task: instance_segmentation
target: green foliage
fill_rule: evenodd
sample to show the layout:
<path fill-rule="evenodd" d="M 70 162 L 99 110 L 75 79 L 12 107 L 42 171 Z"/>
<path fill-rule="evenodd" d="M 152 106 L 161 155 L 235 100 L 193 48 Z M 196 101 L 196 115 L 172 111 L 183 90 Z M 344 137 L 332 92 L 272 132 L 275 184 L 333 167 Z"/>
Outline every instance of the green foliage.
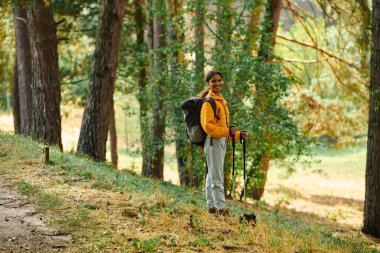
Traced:
<path fill-rule="evenodd" d="M 224 73 L 224 84 L 222 94 L 226 98 L 231 114 L 230 125 L 237 125 L 240 130 L 247 130 L 250 134 L 247 143 L 247 164 L 248 188 L 254 188 L 263 184 L 264 175 L 260 171 L 264 154 L 269 154 L 270 159 L 284 159 L 288 156 L 299 156 L 306 152 L 309 140 L 303 136 L 294 119 L 294 112 L 290 111 L 285 107 L 284 103 L 289 95 L 289 91 L 295 81 L 286 76 L 280 64 L 273 62 L 265 62 L 257 56 L 248 54 L 245 45 L 244 39 L 247 35 L 246 26 L 248 22 L 240 17 L 241 10 L 220 6 L 224 11 L 218 24 L 222 27 L 223 34 L 215 38 L 217 45 L 213 50 L 212 56 L 206 61 L 209 65 L 220 70 Z M 237 145 L 236 167 L 238 176 L 243 174 L 242 151 L 241 145 Z M 263 40 L 261 47 L 265 48 L 269 41 Z M 231 168 L 231 160 L 227 160 L 226 169 Z M 231 149 L 227 149 L 227 157 L 231 157 Z M 210 23 L 215 16 L 209 14 Z M 262 36 L 268 36 L 262 31 L 261 31 Z M 262 29 L 268 24 L 263 23 Z M 223 1 L 216 2 L 221 5 Z M 234 26 L 228 23 L 233 22 Z"/>
<path fill-rule="evenodd" d="M 84 106 L 88 91 L 88 86 L 95 41 L 96 31 L 98 21 L 99 5 L 98 1 L 71 1 L 68 5 L 66 0 L 57 0 L 53 2 L 53 9 L 55 16 L 55 20 L 62 21 L 57 28 L 59 43 L 59 60 L 61 80 L 62 102 Z"/>
<path fill-rule="evenodd" d="M 204 246 L 208 247 L 212 244 L 211 243 L 205 236 L 200 236 L 195 239 L 195 241 L 189 243 L 189 245 L 190 245 L 197 248 L 198 247 Z"/>
<path fill-rule="evenodd" d="M 10 98 L 11 94 L 11 89 L 13 82 L 13 78 L 15 57 L 13 25 L 12 12 L 10 2 L 6 1 L 0 5 L 0 25 L 3 29 L 0 29 L 0 69 L 2 70 L 0 73 L 0 109 L 6 109 L 9 105 Z"/>

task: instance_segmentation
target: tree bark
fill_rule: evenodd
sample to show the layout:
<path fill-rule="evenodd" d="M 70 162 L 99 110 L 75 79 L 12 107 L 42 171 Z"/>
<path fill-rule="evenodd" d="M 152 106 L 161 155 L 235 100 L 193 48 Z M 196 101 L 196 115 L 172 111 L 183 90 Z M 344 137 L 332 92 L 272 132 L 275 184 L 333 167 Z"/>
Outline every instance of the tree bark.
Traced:
<path fill-rule="evenodd" d="M 371 64 L 370 90 L 369 113 L 368 133 L 367 152 L 365 192 L 364 213 L 364 224 L 362 232 L 380 238 L 380 155 L 380 112 L 379 108 L 380 100 L 380 95 L 379 91 L 380 87 L 380 18 L 380 0 L 372 0 L 373 7 L 372 10 L 373 15 L 372 26 L 372 39 Z"/>
<path fill-rule="evenodd" d="M 252 54 L 256 51 L 257 53 L 257 48 L 256 43 L 259 36 L 260 35 L 259 26 L 260 21 L 261 17 L 262 7 L 264 3 L 263 0 L 258 0 L 253 4 L 250 13 L 250 18 L 249 18 L 247 39 L 245 47 L 246 48 L 249 55 L 254 55 Z"/>
<path fill-rule="evenodd" d="M 16 59 L 14 69 L 14 76 L 12 90 L 12 110 L 13 116 L 14 128 L 15 134 L 19 134 L 21 133 L 20 128 L 20 116 L 19 97 L 19 86 L 18 82 L 17 65 L 17 56 Z"/>
<path fill-rule="evenodd" d="M 61 98 L 60 89 L 58 58 L 57 41 L 56 26 L 53 18 L 53 14 L 50 6 L 46 6 L 43 0 L 37 0 L 33 1 L 28 1 L 27 9 L 28 29 L 31 54 L 32 80 L 32 104 L 33 109 L 32 118 L 32 137 L 35 139 L 41 139 L 50 144 L 55 145 L 62 150 L 61 133 L 61 126 L 60 103 Z"/>
<path fill-rule="evenodd" d="M 80 135 L 77 148 L 77 153 L 83 153 L 88 155 L 97 161 L 105 161 L 106 155 L 106 147 L 107 135 L 110 119 L 111 101 L 114 90 L 114 86 L 118 64 L 118 53 L 122 21 L 123 23 L 124 4 L 124 0 L 102 0 L 100 6 L 99 23 L 97 33 L 96 43 L 94 55 L 92 72 L 90 78 L 89 93 L 85 108 L 81 126 Z"/>
<path fill-rule="evenodd" d="M 153 176 L 158 179 L 163 179 L 163 169 L 165 138 L 166 114 L 166 110 L 163 103 L 165 95 L 164 93 L 166 84 L 167 62 L 167 57 L 164 51 L 166 46 L 165 29 L 165 0 L 157 0 L 153 1 L 154 13 L 153 19 L 154 33 L 154 53 L 153 74 L 157 81 L 154 84 L 153 91 L 153 95 L 155 99 L 154 104 L 152 138 L 152 164 Z"/>
<path fill-rule="evenodd" d="M 194 90 L 200 92 L 205 86 L 204 76 L 205 58 L 204 51 L 205 29 L 204 31 L 205 11 L 205 4 L 203 0 L 195 0 L 195 31 L 194 35 L 195 39 L 195 47 L 196 45 L 195 52 L 195 80 L 196 82 L 194 86 Z"/>
<path fill-rule="evenodd" d="M 267 22 L 267 26 L 264 32 L 261 40 L 260 47 L 259 56 L 262 56 L 265 61 L 270 61 L 272 58 L 273 49 L 275 45 L 275 40 L 277 32 L 278 26 L 279 21 L 282 8 L 282 0 L 270 0 L 268 8 L 266 10 Z"/>
<path fill-rule="evenodd" d="M 14 75 L 18 75 L 18 91 L 20 116 L 20 133 L 28 136 L 31 132 L 32 124 L 32 96 L 31 83 L 32 79 L 31 64 L 31 57 L 29 40 L 28 36 L 27 21 L 27 15 L 26 10 L 21 4 L 16 1 L 13 6 L 13 15 L 15 38 L 16 49 L 17 67 L 17 71 Z"/>
<path fill-rule="evenodd" d="M 140 109 L 140 128 L 142 156 L 142 174 L 146 176 L 151 174 L 149 149 L 148 148 L 149 146 L 150 134 L 148 130 L 150 129 L 149 124 L 148 111 L 149 107 L 147 95 L 147 63 L 144 59 L 146 57 L 138 57 L 138 67 L 139 69 L 137 79 L 138 77 L 138 98 Z M 145 16 L 143 10 L 143 6 L 145 5 L 144 0 L 134 0 L 134 6 L 135 10 L 134 17 L 136 25 L 136 42 L 138 49 L 140 55 L 147 54 L 147 45 L 144 39 Z"/>
<path fill-rule="evenodd" d="M 111 98 L 111 102 L 110 111 L 111 109 L 110 116 L 110 123 L 109 127 L 110 127 L 109 133 L 110 137 L 110 144 L 111 158 L 111 162 L 115 169 L 116 168 L 118 167 L 118 161 L 117 142 L 117 133 L 116 128 L 115 117 L 114 102 L 113 98 Z"/>

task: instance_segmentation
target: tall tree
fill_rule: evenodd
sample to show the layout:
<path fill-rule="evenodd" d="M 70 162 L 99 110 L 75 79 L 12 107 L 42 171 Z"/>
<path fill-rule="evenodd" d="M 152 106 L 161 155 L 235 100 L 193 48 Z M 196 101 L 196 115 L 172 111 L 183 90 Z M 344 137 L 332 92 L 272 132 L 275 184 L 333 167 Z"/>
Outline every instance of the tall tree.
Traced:
<path fill-rule="evenodd" d="M 148 108 L 149 108 L 147 96 L 147 77 L 148 79 L 147 70 L 148 65 L 146 60 L 147 50 L 147 44 L 144 38 L 144 32 L 146 20 L 146 16 L 143 9 L 145 5 L 145 0 L 134 0 L 134 16 L 136 27 L 136 45 L 138 54 L 137 59 L 138 72 L 137 77 L 138 81 L 138 99 L 140 107 L 140 127 L 142 157 L 142 175 L 151 175 L 149 148 L 148 148 L 150 132 L 148 113 Z"/>
<path fill-rule="evenodd" d="M 106 143 L 110 117 L 111 105 L 111 101 L 113 94 L 117 68 L 118 64 L 118 53 L 122 22 L 123 22 L 124 4 L 124 0 L 101 0 L 99 19 L 92 71 L 90 79 L 89 92 L 84 112 L 77 149 L 77 153 L 83 153 L 88 155 L 97 161 L 104 161 L 106 156 Z"/>
<path fill-rule="evenodd" d="M 31 57 L 27 26 L 27 15 L 25 7 L 20 1 L 15 1 L 13 5 L 13 10 L 14 32 L 15 35 L 17 71 L 14 75 L 17 75 L 18 85 L 18 96 L 14 98 L 18 98 L 20 123 L 19 129 L 21 133 L 26 135 L 31 133 L 32 121 L 32 96 L 31 83 L 32 79 L 31 64 Z"/>
<path fill-rule="evenodd" d="M 364 209 L 364 220 L 363 233 L 371 235 L 376 237 L 380 237 L 380 158 L 379 154 L 380 150 L 380 112 L 379 108 L 380 100 L 380 95 L 379 91 L 380 87 L 380 74 L 379 70 L 380 66 L 380 0 L 372 0 L 372 49 L 371 51 L 370 94 L 369 117 L 368 130 L 367 155 L 366 170 L 366 181 Z"/>
<path fill-rule="evenodd" d="M 154 102 L 153 117 L 152 140 L 152 171 L 154 178 L 163 179 L 163 169 L 165 138 L 166 116 L 166 109 L 164 105 L 166 81 L 167 77 L 167 55 L 165 51 L 166 41 L 165 31 L 166 33 L 165 25 L 166 15 L 165 0 L 155 0 L 153 3 L 153 17 L 154 37 L 153 35 L 154 43 L 154 58 L 152 75 L 154 76 L 153 90 Z"/>
<path fill-rule="evenodd" d="M 61 101 L 60 88 L 58 58 L 57 41 L 56 24 L 53 18 L 51 6 L 44 1 L 40 0 L 28 1 L 27 9 L 28 29 L 31 54 L 32 80 L 32 104 L 33 109 L 32 118 L 32 137 L 36 139 L 42 139 L 50 144 L 57 145 L 62 151 L 61 130 L 60 99 Z"/>
<path fill-rule="evenodd" d="M 168 0 L 170 12 L 168 10 L 169 16 L 168 46 L 170 53 L 168 61 L 169 61 L 169 71 L 171 87 L 170 96 L 170 113 L 169 118 L 171 126 L 174 131 L 176 152 L 177 164 L 179 175 L 180 185 L 190 185 L 191 181 L 191 176 L 190 172 L 191 170 L 189 161 L 190 153 L 189 146 L 185 144 L 187 141 L 183 129 L 183 116 L 182 112 L 178 107 L 180 104 L 183 97 L 179 95 L 179 91 L 183 88 L 183 80 L 185 79 L 182 74 L 185 64 L 183 51 L 183 47 L 185 36 L 183 26 L 184 22 L 183 11 L 183 0 Z"/>
<path fill-rule="evenodd" d="M 266 9 L 265 14 L 265 29 L 262 35 L 260 43 L 260 48 L 258 54 L 265 62 L 270 62 L 273 58 L 273 52 L 276 41 L 276 36 L 282 8 L 282 0 L 270 0 Z M 261 181 L 255 188 L 251 190 L 250 195 L 255 199 L 260 199 L 264 193 L 267 177 L 267 173 L 269 166 L 270 157 L 267 151 L 264 151 L 261 157 L 258 157 L 259 161 L 259 172 L 262 177 Z M 269 91 L 265 85 L 260 85 L 258 82 L 256 85 L 256 100 L 261 112 L 263 113 L 269 110 L 269 104 L 266 98 Z M 260 15 L 256 12 L 252 11 L 251 16 L 256 15 Z M 268 134 L 265 138 L 271 138 Z M 249 47 L 252 48 L 252 43 Z"/>
<path fill-rule="evenodd" d="M 205 19 L 205 2 L 202 0 L 195 0 L 195 15 L 194 19 L 195 31 L 194 35 L 195 43 L 195 85 L 194 84 L 195 91 L 201 91 L 204 86 L 204 78 L 205 56 L 204 52 L 205 42 L 205 29 L 204 25 Z"/>

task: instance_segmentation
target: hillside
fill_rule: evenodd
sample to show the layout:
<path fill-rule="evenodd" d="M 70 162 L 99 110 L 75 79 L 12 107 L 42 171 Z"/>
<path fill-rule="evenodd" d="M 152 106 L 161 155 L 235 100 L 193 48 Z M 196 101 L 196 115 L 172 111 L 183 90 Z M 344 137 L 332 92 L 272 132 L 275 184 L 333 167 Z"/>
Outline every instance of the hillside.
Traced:
<path fill-rule="evenodd" d="M 35 210 L 32 216 L 37 215 L 47 231 L 53 231 L 54 235 L 62 237 L 60 243 L 51 243 L 37 236 L 29 238 L 29 248 L 25 248 L 18 239 L 12 236 L 12 231 L 0 223 L 0 251 L 33 252 L 37 249 L 42 252 L 228 252 L 373 252 L 376 245 L 360 234 L 352 234 L 336 233 L 321 226 L 311 225 L 303 221 L 285 217 L 261 207 L 229 202 L 228 206 L 232 211 L 231 217 L 216 217 L 206 213 L 204 197 L 201 192 L 176 186 L 166 182 L 152 180 L 124 171 L 113 171 L 109 165 L 93 162 L 83 157 L 78 157 L 72 154 L 61 153 L 51 147 L 51 161 L 49 165 L 42 164 L 42 145 L 29 139 L 0 132 L 0 191 L 25 196 L 19 198 L 21 202 L 33 205 Z M 239 217 L 246 213 L 253 213 L 257 214 L 257 223 L 255 227 L 240 221 Z M 15 227 L 28 221 L 22 222 L 14 223 Z M 0 208 L 0 218 L 2 213 L 6 209 Z M 21 208 L 26 205 L 19 204 L 17 207 Z M 4 202 L 0 202 L 0 207 L 4 206 Z M 34 234 L 42 233 L 39 229 Z"/>

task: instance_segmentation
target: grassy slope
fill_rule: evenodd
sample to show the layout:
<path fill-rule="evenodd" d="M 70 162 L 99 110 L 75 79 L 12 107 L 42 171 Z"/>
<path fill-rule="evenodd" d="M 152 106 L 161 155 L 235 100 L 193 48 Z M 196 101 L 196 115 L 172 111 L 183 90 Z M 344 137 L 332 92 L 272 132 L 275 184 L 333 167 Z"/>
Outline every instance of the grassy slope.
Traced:
<path fill-rule="evenodd" d="M 32 201 L 36 203 L 38 210 L 44 214 L 52 225 L 58 226 L 62 232 L 70 232 L 74 239 L 74 245 L 70 248 L 70 252 L 146 252 L 160 250 L 174 252 L 187 252 L 203 250 L 215 252 L 229 250 L 243 252 L 249 251 L 266 252 L 370 252 L 370 243 L 361 239 L 360 235 L 352 236 L 337 235 L 320 226 L 312 226 L 302 221 L 286 218 L 261 209 L 228 204 L 233 210 L 233 218 L 220 218 L 211 216 L 204 210 L 205 202 L 202 194 L 167 183 L 148 179 L 125 172 L 111 170 L 109 166 L 97 163 L 69 154 L 63 154 L 51 148 L 51 165 L 45 165 L 41 162 L 42 152 L 40 144 L 25 138 L 0 132 L 0 175 L 6 178 L 10 187 L 16 187 Z M 253 211 L 258 215 L 258 224 L 254 229 L 249 225 L 239 222 L 238 216 L 244 213 Z"/>

